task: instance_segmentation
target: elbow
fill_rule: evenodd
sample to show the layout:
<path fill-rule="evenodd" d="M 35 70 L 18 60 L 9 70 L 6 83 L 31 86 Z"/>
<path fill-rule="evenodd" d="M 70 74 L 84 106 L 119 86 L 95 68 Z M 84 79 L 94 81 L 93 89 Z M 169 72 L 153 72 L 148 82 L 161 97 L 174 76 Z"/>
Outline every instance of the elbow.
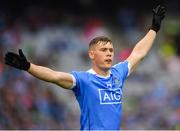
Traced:
<path fill-rule="evenodd" d="M 145 49 L 135 47 L 133 51 L 132 50 L 132 54 L 135 58 L 139 59 L 143 59 L 148 53 L 148 51 L 144 50 Z"/>
<path fill-rule="evenodd" d="M 142 59 L 149 53 L 146 52 L 141 52 L 140 55 Z"/>

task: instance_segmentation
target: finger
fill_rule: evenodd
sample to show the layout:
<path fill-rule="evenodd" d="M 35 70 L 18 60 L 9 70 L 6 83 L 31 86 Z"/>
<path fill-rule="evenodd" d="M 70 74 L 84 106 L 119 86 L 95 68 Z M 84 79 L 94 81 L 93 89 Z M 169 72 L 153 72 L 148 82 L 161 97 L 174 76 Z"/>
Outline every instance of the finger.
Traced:
<path fill-rule="evenodd" d="M 22 49 L 19 49 L 19 54 L 21 57 L 25 57 L 22 51 Z"/>
<path fill-rule="evenodd" d="M 159 14 L 163 14 L 167 11 L 164 9 L 160 11 Z"/>
<path fill-rule="evenodd" d="M 11 57 L 20 57 L 16 54 L 11 52 L 8 52 L 6 55 L 6 56 Z"/>
<path fill-rule="evenodd" d="M 13 58 L 11 57 L 6 56 L 5 59 L 7 61 L 13 61 Z"/>
<path fill-rule="evenodd" d="M 165 14 L 166 10 L 165 12 L 165 9 L 162 10 L 157 14 L 161 15 Z"/>
<path fill-rule="evenodd" d="M 154 9 L 152 10 L 153 14 L 156 14 L 156 10 Z"/>
<path fill-rule="evenodd" d="M 7 63 L 12 66 L 16 66 L 14 67 L 18 66 L 18 62 L 19 64 L 18 59 L 12 59 L 7 57 L 5 60 L 5 63 Z"/>
<path fill-rule="evenodd" d="M 18 66 L 13 64 L 14 63 L 9 62 L 5 62 L 5 64 L 19 69 L 19 67 Z"/>
<path fill-rule="evenodd" d="M 15 58 L 9 55 L 6 55 L 5 58 L 5 60 L 13 60 Z"/>
<path fill-rule="evenodd" d="M 6 66 L 7 65 L 14 66 L 14 64 L 8 61 L 5 61 Z"/>
<path fill-rule="evenodd" d="M 165 8 L 166 7 L 162 6 L 161 5 L 160 10 L 165 10 Z"/>
<path fill-rule="evenodd" d="M 8 53 L 5 54 L 7 55 L 14 55 L 16 54 L 12 52 L 8 52 Z"/>
<path fill-rule="evenodd" d="M 161 6 L 159 4 L 157 7 L 153 9 L 153 12 L 157 14 L 158 11 Z"/>
<path fill-rule="evenodd" d="M 158 11 L 158 14 L 162 14 L 160 13 L 165 12 L 165 7 L 161 7 Z"/>

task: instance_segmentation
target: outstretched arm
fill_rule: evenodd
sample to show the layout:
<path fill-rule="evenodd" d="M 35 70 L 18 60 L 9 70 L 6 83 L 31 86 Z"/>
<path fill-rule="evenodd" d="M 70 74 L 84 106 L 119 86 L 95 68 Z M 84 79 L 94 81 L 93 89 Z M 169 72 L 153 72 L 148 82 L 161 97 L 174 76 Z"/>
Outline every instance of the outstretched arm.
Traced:
<path fill-rule="evenodd" d="M 127 61 L 131 64 L 129 65 L 131 66 L 130 73 L 134 71 L 139 62 L 145 57 L 151 48 L 152 46 L 157 33 L 159 30 L 161 25 L 161 21 L 162 21 L 165 15 L 165 8 L 159 5 L 160 6 L 158 6 L 154 9 L 153 10 L 153 15 L 152 26 L 151 26 L 149 31 L 148 32 L 135 46 L 132 52 L 128 58 L 127 57 Z"/>
<path fill-rule="evenodd" d="M 19 50 L 19 55 L 11 52 L 8 52 L 5 57 L 5 62 L 6 64 L 16 68 L 19 69 L 24 70 L 28 72 L 32 75 L 39 79 L 56 84 L 62 87 L 62 88 L 69 89 L 73 86 L 73 77 L 68 73 L 60 72 L 52 70 L 46 67 L 36 65 L 29 62 L 27 60 L 22 51 L 23 50 Z"/>
<path fill-rule="evenodd" d="M 28 70 L 29 73 L 39 79 L 49 82 L 56 84 L 66 89 L 70 89 L 71 88 L 73 84 L 73 80 L 71 75 L 68 73 L 55 71 L 49 68 L 41 66 L 36 65 L 31 63 L 30 66 L 30 68 Z"/>

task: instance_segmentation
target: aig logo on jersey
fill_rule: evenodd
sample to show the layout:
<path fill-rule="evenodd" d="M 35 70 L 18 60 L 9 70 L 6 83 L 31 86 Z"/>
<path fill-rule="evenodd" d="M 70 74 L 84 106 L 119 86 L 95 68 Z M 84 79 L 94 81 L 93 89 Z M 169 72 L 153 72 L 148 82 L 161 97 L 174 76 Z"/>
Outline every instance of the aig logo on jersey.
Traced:
<path fill-rule="evenodd" d="M 121 103 L 122 96 L 122 92 L 121 89 L 112 90 L 108 89 L 99 89 L 99 92 L 100 104 L 117 104 Z"/>

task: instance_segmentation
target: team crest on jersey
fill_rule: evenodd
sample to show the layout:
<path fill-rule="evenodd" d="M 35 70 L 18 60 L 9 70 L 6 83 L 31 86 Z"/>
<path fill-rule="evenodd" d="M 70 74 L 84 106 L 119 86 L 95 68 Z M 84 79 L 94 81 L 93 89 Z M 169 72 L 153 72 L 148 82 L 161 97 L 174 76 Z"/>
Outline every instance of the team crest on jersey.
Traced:
<path fill-rule="evenodd" d="M 99 94 L 100 104 L 120 104 L 121 102 L 122 96 L 122 92 L 120 88 L 119 88 L 115 90 L 109 89 L 99 89 Z"/>
<path fill-rule="evenodd" d="M 114 77 L 114 81 L 117 86 L 119 83 L 119 79 L 116 77 Z"/>
<path fill-rule="evenodd" d="M 119 81 L 118 77 L 113 77 L 114 85 L 115 83 L 115 88 L 118 88 L 120 83 L 120 79 Z"/>

